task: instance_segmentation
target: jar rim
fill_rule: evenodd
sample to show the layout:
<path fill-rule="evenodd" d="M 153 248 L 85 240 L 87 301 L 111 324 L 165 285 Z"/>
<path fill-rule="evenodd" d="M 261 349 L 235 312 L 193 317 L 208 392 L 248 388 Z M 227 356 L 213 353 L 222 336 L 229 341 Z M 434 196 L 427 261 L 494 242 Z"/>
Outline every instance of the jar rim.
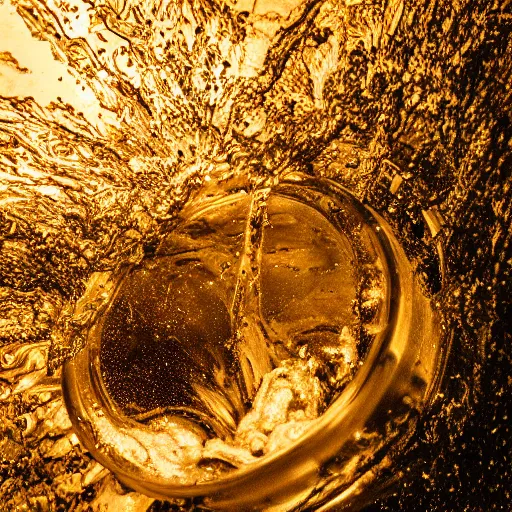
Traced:
<path fill-rule="evenodd" d="M 367 230 L 368 240 L 377 252 L 385 278 L 387 294 L 384 307 L 385 326 L 376 334 L 362 365 L 342 392 L 302 437 L 285 448 L 267 455 L 256 462 L 231 472 L 215 480 L 183 485 L 172 484 L 144 475 L 144 481 L 140 480 L 141 474 L 128 475 L 119 462 L 108 459 L 108 455 L 98 450 L 92 425 L 86 425 L 92 404 L 107 403 L 110 398 L 94 396 L 94 362 L 90 359 L 95 351 L 84 350 L 63 366 L 63 388 L 65 401 L 77 435 L 100 463 L 113 471 L 120 480 L 136 490 L 155 496 L 166 498 L 186 498 L 203 496 L 218 504 L 230 502 L 237 489 L 254 488 L 256 479 L 261 487 L 265 481 L 271 489 L 262 489 L 250 499 L 265 498 L 268 494 L 281 494 L 275 478 L 290 470 L 307 487 L 313 482 L 324 463 L 341 452 L 345 444 L 364 430 L 368 422 L 379 423 L 386 422 L 390 411 L 398 404 L 403 404 L 405 395 L 410 397 L 409 410 L 423 409 L 440 379 L 437 369 L 439 357 L 443 357 L 439 318 L 430 301 L 423 294 L 415 278 L 409 261 L 389 226 L 379 214 L 363 204 L 348 191 L 332 180 L 307 178 L 303 176 L 287 180 L 275 189 L 279 194 L 286 188 L 309 188 L 338 197 L 342 196 L 346 206 L 353 209 Z M 415 396 L 410 396 L 409 382 L 413 377 L 423 383 L 415 386 Z M 97 335 L 101 325 L 101 320 L 89 331 L 89 337 Z M 190 218 L 200 215 L 205 209 L 187 212 Z M 116 285 L 111 288 L 110 304 L 115 296 Z M 237 200 L 232 194 L 220 200 L 229 201 Z M 116 278 L 119 283 L 126 270 L 122 269 Z M 423 373 L 418 378 L 418 365 Z M 208 203 L 205 208 L 216 206 Z"/>

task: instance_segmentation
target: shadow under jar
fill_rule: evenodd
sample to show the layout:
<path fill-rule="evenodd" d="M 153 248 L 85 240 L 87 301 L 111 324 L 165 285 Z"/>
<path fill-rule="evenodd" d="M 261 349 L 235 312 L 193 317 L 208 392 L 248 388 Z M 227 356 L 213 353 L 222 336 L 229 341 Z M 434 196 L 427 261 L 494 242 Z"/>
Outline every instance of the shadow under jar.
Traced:
<path fill-rule="evenodd" d="M 448 345 L 436 311 L 417 283 L 408 260 L 385 220 L 332 181 L 296 176 L 271 189 L 217 194 L 194 202 L 183 210 L 175 228 L 163 238 L 154 256 L 107 277 L 95 276 L 110 285 L 90 286 L 88 294 L 105 293 L 107 306 L 90 327 L 85 348 L 63 367 L 64 398 L 77 435 L 92 455 L 130 488 L 161 499 L 184 499 L 214 510 L 322 510 L 340 506 L 362 507 L 382 481 L 393 455 L 413 433 L 416 420 L 436 392 Z"/>

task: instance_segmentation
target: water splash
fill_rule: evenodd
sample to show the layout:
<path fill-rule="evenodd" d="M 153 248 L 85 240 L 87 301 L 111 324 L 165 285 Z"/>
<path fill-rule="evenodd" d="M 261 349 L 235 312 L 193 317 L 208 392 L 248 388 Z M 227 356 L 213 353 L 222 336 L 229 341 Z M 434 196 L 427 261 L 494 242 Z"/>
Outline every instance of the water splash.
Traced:
<path fill-rule="evenodd" d="M 340 45 L 354 46 L 353 37 L 335 33 L 327 43 L 317 42 L 313 33 L 349 15 L 344 4 L 297 3 L 292 9 L 274 15 L 262 3 L 248 19 L 244 8 L 197 2 L 107 2 L 101 3 L 16 1 L 17 16 L 9 6 L 1 6 L 12 20 L 22 18 L 35 38 L 49 43 L 52 53 L 67 66 L 58 68 L 49 88 L 55 91 L 50 102 L 36 93 L 36 100 L 3 94 L 0 106 L 3 173 L 2 215 L 7 227 L 1 261 L 16 272 L 5 273 L 4 286 L 20 290 L 17 298 L 9 294 L 4 316 L 19 319 L 2 330 L 3 340 L 13 343 L 19 333 L 44 341 L 51 369 L 56 370 L 62 361 L 83 346 L 83 334 L 108 302 L 108 273 L 120 264 L 139 263 L 160 237 L 195 188 L 204 185 L 207 178 L 220 183 L 229 178 L 240 187 L 301 168 L 322 151 L 330 136 L 345 121 L 334 114 L 343 110 L 342 105 L 335 106 L 322 84 L 345 68 Z M 38 369 L 4 391 L 11 394 L 44 376 L 45 366 Z M 310 72 L 316 81 L 315 100 L 307 95 L 300 73 L 306 78 Z M 239 279 L 238 290 L 246 295 L 257 280 Z M 327 52 L 332 56 L 329 67 L 318 69 L 319 56 Z M 65 438 L 49 453 L 62 454 L 71 446 Z M 233 332 L 242 340 L 241 319 L 235 314 Z M 247 394 L 253 395 L 258 384 L 246 382 Z M 301 50 L 306 43 L 307 65 L 301 62 Z M 33 417 L 25 416 L 31 430 L 37 431 Z M 268 367 L 257 372 L 256 382 L 260 382 Z M 52 437 L 50 425 L 45 425 L 47 439 Z M 77 301 L 83 295 L 95 300 Z M 26 73 L 22 63 L 16 71 Z"/>
<path fill-rule="evenodd" d="M 432 23 L 415 23 L 431 11 L 430 2 L 411 10 L 401 1 L 371 4 L 348 0 L 344 2 L 308 2 L 292 6 L 296 9 L 271 15 L 264 1 L 255 6 L 207 3 L 145 2 L 16 2 L 17 13 L 6 3 L 0 4 L 3 36 L 13 20 L 24 20 L 38 42 L 26 48 L 49 47 L 65 65 L 56 66 L 52 59 L 42 60 L 54 75 L 20 57 L 20 47 L 0 52 L 2 66 L 0 112 L 1 287 L 0 337 L 7 350 L 17 353 L 19 343 L 51 343 L 49 363 L 54 370 L 82 345 L 83 334 L 94 318 L 86 303 L 77 306 L 83 314 L 78 325 L 71 323 L 79 297 L 91 287 L 90 273 L 114 270 L 120 262 L 138 262 L 150 253 L 194 189 L 203 186 L 207 177 L 238 180 L 238 186 L 298 169 L 337 177 L 361 196 L 382 197 L 390 188 L 389 214 L 423 223 L 407 205 L 407 192 L 424 199 L 425 211 L 449 195 L 442 209 L 453 225 L 459 225 L 459 215 L 473 224 L 474 209 L 467 207 L 481 155 L 493 165 L 482 182 L 497 193 L 495 148 L 507 144 L 494 133 L 482 103 L 493 101 L 478 84 L 461 85 L 452 75 L 461 76 L 485 43 L 486 24 L 465 22 L 464 8 L 457 4 L 438 24 L 443 30 L 432 31 Z M 20 373 L 7 364 L 1 391 L 10 397 L 2 412 L 12 433 L 19 428 L 13 421 L 37 405 L 36 396 L 25 392 L 43 381 L 38 354 L 33 356 L 36 370 L 25 372 L 28 359 L 19 356 Z M 464 281 L 450 283 L 444 302 L 453 313 L 465 308 L 460 289 L 468 291 L 471 326 L 476 322 L 470 306 L 487 302 Z M 492 238 L 492 255 L 507 248 L 506 200 L 493 206 L 501 220 Z M 426 169 L 407 171 L 381 158 L 396 156 L 396 145 L 404 145 Z M 470 130 L 460 138 L 458 111 L 481 112 L 481 129 Z M 430 33 L 441 62 L 431 66 L 427 42 L 414 43 L 414 32 L 427 41 Z M 436 165 L 441 157 L 439 187 L 430 188 L 421 181 Z M 54 503 L 37 488 L 33 496 L 19 494 L 22 503 Z M 19 461 L 22 452 L 9 436 L 2 452 Z M 13 480 L 2 484 L 2 493 L 11 496 L 21 492 Z M 419 260 L 424 250 L 416 235 L 408 243 Z M 396 99 L 394 86 L 403 82 L 405 108 Z M 67 489 L 82 490 L 75 475 Z M 460 158 L 458 142 L 472 146 Z M 41 384 L 44 400 L 54 384 Z M 445 238 L 459 247 L 456 231 Z M 459 184 L 456 190 L 446 192 L 453 179 Z M 329 65 L 320 66 L 320 57 L 327 55 Z M 467 396 L 463 378 L 461 384 L 463 403 Z M 33 84 L 50 83 L 45 92 Z M 419 266 L 428 279 L 433 270 Z M 490 88 L 498 99 L 499 86 Z M 469 361 L 473 350 L 464 346 Z M 248 48 L 259 54 L 252 60 Z M 101 300 L 92 305 L 101 312 Z"/>
<path fill-rule="evenodd" d="M 157 8 L 153 2 L 88 4 L 80 2 L 16 2 L 17 15 L 7 3 L 1 6 L 9 27 L 23 19 L 36 39 L 46 41 L 29 46 L 56 75 L 50 76 L 31 61 L 17 65 L 14 57 L 9 60 L 26 77 L 50 83 L 44 91 L 28 83 L 28 91 L 35 99 L 16 97 L 4 89 L 1 101 L 2 181 L 2 219 L 6 228 L 2 252 L 3 268 L 17 270 L 3 273 L 3 285 L 20 291 L 15 295 L 4 288 L 4 317 L 14 324 L 2 326 L 3 342 L 16 343 L 19 335 L 28 336 L 26 341 L 51 340 L 50 368 L 57 368 L 62 360 L 81 346 L 81 334 L 101 310 L 101 294 L 90 304 L 75 303 L 79 297 L 95 284 L 87 281 L 92 270 L 114 269 L 119 263 L 139 262 L 195 186 L 212 174 L 215 180 L 231 176 L 266 175 L 286 166 L 277 147 L 272 160 L 262 160 L 278 131 L 276 123 L 251 113 L 282 70 L 286 53 L 303 35 L 305 24 L 292 25 L 310 15 L 309 4 L 281 14 L 280 23 L 292 29 L 268 37 L 268 27 L 280 25 L 268 20 L 265 12 L 258 13 L 259 25 L 249 38 L 243 35 L 254 25 L 236 10 L 214 4 L 162 2 Z M 45 369 L 39 352 L 37 371 L 23 374 L 23 362 L 3 391 L 6 397 L 44 378 Z M 270 40 L 274 57 L 261 70 L 256 67 L 246 46 L 259 51 L 259 42 Z M 65 66 L 58 67 L 48 56 L 47 44 Z M 35 432 L 37 423 L 33 416 L 22 416 Z M 63 440 L 54 453 L 60 453 L 69 446 Z M 17 88 L 24 86 L 18 75 L 12 76 Z M 263 146 L 257 151 L 247 145 L 247 140 Z M 260 64 L 265 61 L 265 50 L 261 50 Z M 8 44 L 17 39 L 6 34 Z M 5 56 L 19 54 L 19 47 Z M 49 341 L 44 341 L 46 358 Z M 272 46 L 279 40 L 279 52 Z M 72 316 L 79 324 L 69 324 Z"/>

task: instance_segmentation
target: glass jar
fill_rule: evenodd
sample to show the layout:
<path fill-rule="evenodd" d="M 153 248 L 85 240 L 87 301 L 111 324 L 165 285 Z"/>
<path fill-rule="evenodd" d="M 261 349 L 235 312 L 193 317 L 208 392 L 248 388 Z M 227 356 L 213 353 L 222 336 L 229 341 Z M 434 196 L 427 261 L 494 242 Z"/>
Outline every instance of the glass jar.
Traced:
<path fill-rule="evenodd" d="M 94 457 L 129 487 L 153 497 L 214 510 L 321 510 L 344 506 L 362 507 L 391 479 L 387 468 L 413 433 L 417 419 L 428 407 L 438 388 L 450 343 L 432 301 L 425 295 L 399 242 L 383 218 L 334 181 L 295 175 L 272 188 L 251 192 L 227 190 L 205 195 L 186 208 L 153 255 L 138 265 L 94 276 L 83 302 L 102 293 L 105 306 L 100 308 L 87 335 L 85 348 L 63 367 L 64 399 L 77 436 Z M 324 388 L 319 409 L 299 435 L 290 436 L 274 450 L 255 450 L 244 460 L 239 451 L 229 460 L 238 426 L 257 401 L 266 376 L 291 360 L 315 366 L 314 376 Z M 339 344 L 348 328 L 356 343 L 356 352 L 340 357 Z M 220 452 L 211 451 L 212 438 L 223 444 Z"/>

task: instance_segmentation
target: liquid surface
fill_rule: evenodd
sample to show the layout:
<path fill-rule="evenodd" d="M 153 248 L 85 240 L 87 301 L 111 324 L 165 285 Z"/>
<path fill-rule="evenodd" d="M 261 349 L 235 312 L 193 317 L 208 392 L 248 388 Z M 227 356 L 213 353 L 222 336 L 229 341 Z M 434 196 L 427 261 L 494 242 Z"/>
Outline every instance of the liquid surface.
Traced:
<path fill-rule="evenodd" d="M 232 467 L 240 467 L 257 457 L 286 447 L 301 436 L 351 378 L 359 361 L 355 332 L 359 322 L 355 314 L 356 280 L 351 242 L 318 211 L 292 198 L 265 193 L 244 195 L 231 202 L 214 206 L 169 234 L 154 258 L 145 261 L 125 278 L 103 325 L 100 356 L 102 376 L 109 394 L 127 416 L 163 431 L 183 428 L 195 434 L 188 441 L 197 448 L 197 464 L 204 459 L 222 461 Z"/>

